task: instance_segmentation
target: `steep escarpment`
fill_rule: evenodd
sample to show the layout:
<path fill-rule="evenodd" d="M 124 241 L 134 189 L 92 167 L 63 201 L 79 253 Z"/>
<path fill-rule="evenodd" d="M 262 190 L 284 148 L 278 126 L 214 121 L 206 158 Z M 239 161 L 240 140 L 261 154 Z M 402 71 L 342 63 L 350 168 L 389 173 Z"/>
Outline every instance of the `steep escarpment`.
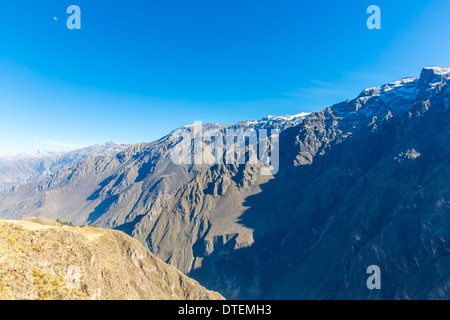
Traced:
<path fill-rule="evenodd" d="M 32 218 L 24 220 L 0 220 L 0 299 L 223 299 L 219 294 L 207 290 L 194 281 L 152 255 L 142 244 L 121 232 L 97 228 L 64 226 L 52 220 L 41 218 Z"/>
<path fill-rule="evenodd" d="M 273 178 L 264 180 L 249 165 L 232 168 L 213 167 L 182 188 L 172 197 L 163 210 L 152 216 L 152 222 L 143 219 L 133 234 L 146 243 L 161 257 L 177 266 L 209 288 L 219 291 L 229 298 L 334 299 L 338 298 L 365 299 L 411 299 L 448 298 L 450 285 L 450 257 L 448 247 L 450 232 L 449 148 L 450 92 L 448 85 L 450 70 L 439 68 L 425 68 L 419 78 L 407 78 L 376 88 L 365 90 L 358 98 L 346 101 L 312 114 L 298 126 L 284 130 L 280 137 L 280 172 Z M 366 267 L 376 264 L 380 267 L 384 279 L 381 290 L 370 291 L 366 286 Z M 243 177 L 250 182 L 247 188 L 238 187 Z M 226 190 L 223 194 L 211 193 L 211 190 Z M 152 225 L 146 233 L 142 225 Z M 214 175 L 219 170 L 224 173 Z"/>

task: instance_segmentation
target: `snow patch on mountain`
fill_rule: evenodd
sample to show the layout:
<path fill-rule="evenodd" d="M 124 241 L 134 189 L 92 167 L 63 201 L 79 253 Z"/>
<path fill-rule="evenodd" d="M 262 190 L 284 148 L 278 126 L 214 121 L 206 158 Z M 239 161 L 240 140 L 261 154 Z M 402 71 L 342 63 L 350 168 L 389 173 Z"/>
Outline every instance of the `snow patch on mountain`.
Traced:
<path fill-rule="evenodd" d="M 293 115 L 289 115 L 279 116 L 269 115 L 258 120 L 251 120 L 239 122 L 236 126 L 244 126 L 251 127 L 257 129 L 278 129 L 283 130 L 289 127 L 295 126 L 301 123 L 304 119 L 308 117 L 311 113 L 302 112 L 298 114 Z"/>
<path fill-rule="evenodd" d="M 445 75 L 450 73 L 450 68 L 444 67 L 427 67 L 423 69 L 425 70 L 429 70 L 433 72 L 434 74 L 441 75 Z"/>
<path fill-rule="evenodd" d="M 381 108 L 393 112 L 402 112 L 408 109 L 411 104 L 417 99 L 424 100 L 435 91 L 445 86 L 450 78 L 450 68 L 438 67 L 429 67 L 422 69 L 420 77 L 409 77 L 396 81 L 385 84 L 379 87 L 373 87 L 363 90 L 359 96 L 355 99 L 337 104 L 332 107 L 333 113 L 339 117 L 346 118 L 358 115 L 363 115 L 370 118 L 373 114 L 380 113 Z M 448 90 L 448 87 L 443 90 Z"/>

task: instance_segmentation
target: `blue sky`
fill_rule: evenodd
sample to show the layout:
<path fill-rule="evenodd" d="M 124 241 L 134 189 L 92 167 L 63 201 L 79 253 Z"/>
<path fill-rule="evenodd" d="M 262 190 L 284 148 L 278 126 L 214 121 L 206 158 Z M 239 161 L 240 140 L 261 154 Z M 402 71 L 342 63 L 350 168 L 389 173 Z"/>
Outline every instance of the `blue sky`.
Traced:
<path fill-rule="evenodd" d="M 13 1 L 7 0 L 0 6 L 0 152 L 36 150 L 64 150 L 107 141 L 134 143 L 151 141 L 161 137 L 177 127 L 198 121 L 229 123 L 260 118 L 269 114 L 280 115 L 314 111 L 355 96 L 364 89 L 408 76 L 418 76 L 423 66 L 450 66 L 450 1 L 361 0 L 349 1 L 253 0 L 207 0 L 111 1 L 97 0 Z M 81 8 L 81 30 L 68 30 L 66 8 L 73 3 Z M 366 8 L 373 3 L 381 8 L 381 30 L 368 30 Z"/>

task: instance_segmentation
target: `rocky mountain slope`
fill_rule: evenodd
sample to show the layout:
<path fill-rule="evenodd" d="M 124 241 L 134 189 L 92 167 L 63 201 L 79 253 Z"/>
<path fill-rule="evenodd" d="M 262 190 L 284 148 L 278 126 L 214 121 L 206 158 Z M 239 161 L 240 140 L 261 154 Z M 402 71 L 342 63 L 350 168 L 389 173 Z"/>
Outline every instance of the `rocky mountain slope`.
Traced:
<path fill-rule="evenodd" d="M 87 227 L 68 227 L 46 218 L 31 218 L 24 220 L 0 220 L 0 299 L 153 299 L 223 299 L 221 295 L 207 290 L 194 281 L 152 255 L 141 243 L 118 231 Z"/>
<path fill-rule="evenodd" d="M 95 223 L 125 231 L 144 244 L 157 256 L 197 280 L 209 289 L 218 291 L 227 298 L 342 299 L 450 299 L 450 170 L 450 91 L 449 86 L 450 68 L 423 68 L 419 78 L 406 78 L 378 87 L 366 89 L 355 99 L 345 101 L 309 115 L 293 126 L 280 125 L 280 171 L 274 176 L 260 176 L 259 164 L 175 165 L 170 159 L 170 152 L 175 144 L 169 136 L 150 144 L 136 145 L 115 156 L 87 158 L 71 168 L 57 172 L 47 179 L 8 190 L 0 194 L 0 217 L 16 218 L 33 215 L 45 215 L 79 223 Z M 366 286 L 368 265 L 379 265 L 382 275 L 381 290 L 369 290 Z M 265 124 L 244 122 L 244 126 Z"/>
<path fill-rule="evenodd" d="M 118 144 L 110 142 L 103 145 L 97 145 L 68 152 L 36 152 L 5 154 L 0 154 L 0 190 L 10 188 L 16 185 L 39 181 L 53 173 L 63 169 L 71 167 L 81 160 L 87 157 L 102 155 L 113 155 L 128 148 L 131 145 L 123 144 Z"/>
<path fill-rule="evenodd" d="M 0 191 L 0 217 L 8 219 L 18 219 L 29 216 L 42 216 L 54 219 L 58 218 L 78 224 L 95 223 L 107 228 L 119 228 L 130 234 L 134 224 L 152 208 L 156 210 L 165 197 L 186 184 L 199 173 L 209 168 L 209 164 L 176 165 L 171 158 L 172 151 L 179 143 L 175 137 L 188 128 L 179 128 L 161 139 L 154 142 L 135 145 L 121 152 L 111 155 L 95 155 L 84 158 L 71 167 L 52 173 L 48 178 Z M 288 117 L 270 117 L 260 120 L 243 122 L 235 125 L 209 124 L 203 125 L 203 130 L 220 130 L 258 127 L 268 129 L 275 128 L 281 130 L 301 123 L 307 114 Z"/>
<path fill-rule="evenodd" d="M 450 125 L 450 91 L 448 85 L 450 69 L 436 68 L 425 68 L 419 78 L 410 78 L 364 91 L 358 98 L 343 102 L 309 116 L 301 125 L 284 131 L 280 137 L 280 171 L 274 179 L 262 184 L 257 182 L 244 193 L 244 201 L 233 195 L 233 202 L 226 199 L 227 195 L 214 199 L 209 212 L 202 206 L 194 206 L 200 211 L 188 223 L 207 219 L 206 225 L 226 207 L 234 212 L 231 220 L 246 229 L 248 233 L 221 231 L 221 223 L 212 223 L 200 239 L 193 243 L 195 261 L 202 259 L 201 266 L 193 265 L 189 274 L 208 287 L 218 289 L 228 298 L 268 298 L 369 299 L 373 298 L 396 299 L 448 299 L 450 295 L 450 251 L 447 246 L 450 236 Z M 366 267 L 376 264 L 380 267 L 383 280 L 381 290 L 368 290 L 366 286 Z M 192 186 L 199 203 L 209 198 L 205 188 L 196 189 L 197 185 Z M 169 209 L 163 216 L 175 223 L 180 213 Z M 153 240 L 155 228 L 149 234 L 149 242 L 158 249 Z M 210 233 L 217 230 L 223 235 L 210 237 Z M 160 255 L 163 259 L 168 256 L 164 251 Z M 209 183 L 219 182 L 213 179 Z"/>

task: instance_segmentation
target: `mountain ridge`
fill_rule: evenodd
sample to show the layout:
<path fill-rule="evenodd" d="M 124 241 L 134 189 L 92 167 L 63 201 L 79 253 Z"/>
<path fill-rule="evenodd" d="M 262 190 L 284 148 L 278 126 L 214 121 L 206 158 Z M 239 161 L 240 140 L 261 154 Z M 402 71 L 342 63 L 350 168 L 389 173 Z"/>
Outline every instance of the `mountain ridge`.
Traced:
<path fill-rule="evenodd" d="M 448 68 L 424 68 L 419 78 L 406 78 L 378 87 L 366 89 L 356 98 L 347 100 L 308 115 L 297 125 L 283 128 L 280 134 L 280 171 L 274 176 L 259 176 L 259 164 L 174 165 L 168 158 L 174 143 L 170 141 L 170 135 L 152 143 L 133 146 L 115 156 L 91 158 L 73 168 L 55 174 L 44 183 L 19 187 L 0 194 L 0 216 L 16 217 L 33 214 L 57 215 L 65 219 L 72 217 L 75 223 L 94 223 L 124 231 L 146 245 L 162 260 L 170 263 L 205 286 L 233 299 L 275 298 L 292 299 L 393 299 L 448 298 L 450 290 L 449 257 L 445 242 L 450 241 L 449 167 L 450 151 Z M 365 286 L 367 265 L 378 264 L 386 280 L 380 291 L 369 291 Z M 429 284 L 418 286 L 425 280 L 430 279 Z"/>

